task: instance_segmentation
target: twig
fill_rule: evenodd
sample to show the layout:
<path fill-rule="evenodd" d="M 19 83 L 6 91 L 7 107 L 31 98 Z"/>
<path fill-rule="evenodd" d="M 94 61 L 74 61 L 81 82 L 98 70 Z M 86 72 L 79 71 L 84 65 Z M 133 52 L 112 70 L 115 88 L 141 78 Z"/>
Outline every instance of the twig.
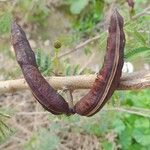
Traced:
<path fill-rule="evenodd" d="M 129 109 L 134 110 L 142 112 L 145 112 L 150 114 L 150 109 L 146 108 L 136 107 L 131 106 L 133 107 L 128 107 L 124 109 L 128 109 L 131 110 Z"/>
<path fill-rule="evenodd" d="M 61 90 L 65 88 L 70 90 L 81 89 L 87 89 L 91 88 L 96 77 L 96 75 L 77 75 L 79 76 L 74 76 L 56 77 L 50 77 L 46 78 L 47 80 L 54 89 L 59 90 L 57 89 Z M 118 90 L 131 90 L 149 88 L 150 86 L 150 71 L 140 71 L 142 72 L 137 72 L 125 75 L 121 78 L 121 81 L 117 89 Z M 25 80 L 23 79 L 18 79 L 14 80 L 0 81 L 0 93 L 13 92 L 22 90 L 29 89 Z"/>
<path fill-rule="evenodd" d="M 149 6 L 146 8 L 141 12 L 137 14 L 130 19 L 135 20 L 140 17 L 144 15 L 150 10 L 150 6 Z"/>
<path fill-rule="evenodd" d="M 94 37 L 89 39 L 82 43 L 78 45 L 74 48 L 63 54 L 58 57 L 59 58 L 61 58 L 73 52 L 74 52 L 88 44 L 100 38 L 100 35 L 98 35 Z"/>
<path fill-rule="evenodd" d="M 136 115 L 144 117 L 146 117 L 150 118 L 150 114 L 146 114 L 138 111 L 131 110 L 122 108 L 115 107 L 113 108 L 107 108 L 102 110 L 105 111 L 118 111 L 127 113 Z"/>

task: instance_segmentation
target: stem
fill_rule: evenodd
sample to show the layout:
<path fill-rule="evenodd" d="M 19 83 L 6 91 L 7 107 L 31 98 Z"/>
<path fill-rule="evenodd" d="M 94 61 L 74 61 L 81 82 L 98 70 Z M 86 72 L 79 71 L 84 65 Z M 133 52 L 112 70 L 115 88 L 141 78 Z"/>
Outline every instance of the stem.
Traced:
<path fill-rule="evenodd" d="M 83 89 L 87 89 L 91 88 L 93 84 L 96 77 L 96 75 L 77 75 L 79 76 L 75 76 L 57 77 L 48 77 L 46 78 L 47 80 L 54 89 L 59 90 L 57 89 L 61 90 L 65 88 L 70 89 L 68 90 Z M 117 90 L 134 90 L 139 89 L 150 88 L 150 71 L 139 71 L 141 72 L 130 73 L 132 74 L 123 75 L 123 77 L 121 77 L 121 80 Z M 29 89 L 29 88 L 25 80 L 23 79 L 18 79 L 14 80 L 0 81 L 0 93 L 13 92 L 22 90 Z"/>
<path fill-rule="evenodd" d="M 135 20 L 144 15 L 149 11 L 150 11 L 150 6 L 149 6 L 146 8 L 141 12 L 132 17 L 132 20 Z"/>
<path fill-rule="evenodd" d="M 150 115 L 148 114 L 146 114 L 142 112 L 131 110 L 122 108 L 114 107 L 115 108 L 111 108 L 103 109 L 103 111 L 116 111 L 120 112 L 127 113 L 140 116 L 150 118 Z"/>

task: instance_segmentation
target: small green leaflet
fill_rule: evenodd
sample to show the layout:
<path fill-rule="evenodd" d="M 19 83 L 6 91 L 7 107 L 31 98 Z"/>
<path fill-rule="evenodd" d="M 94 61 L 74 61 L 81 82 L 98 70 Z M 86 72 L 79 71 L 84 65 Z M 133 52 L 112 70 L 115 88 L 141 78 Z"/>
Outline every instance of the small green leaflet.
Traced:
<path fill-rule="evenodd" d="M 125 58 L 128 59 L 129 59 L 140 53 L 150 51 L 150 47 L 138 47 L 140 48 L 136 48 L 131 50 L 127 52 L 126 51 Z"/>
<path fill-rule="evenodd" d="M 135 36 L 138 41 L 143 44 L 146 45 L 146 40 L 143 35 L 139 32 L 135 30 L 134 33 Z"/>

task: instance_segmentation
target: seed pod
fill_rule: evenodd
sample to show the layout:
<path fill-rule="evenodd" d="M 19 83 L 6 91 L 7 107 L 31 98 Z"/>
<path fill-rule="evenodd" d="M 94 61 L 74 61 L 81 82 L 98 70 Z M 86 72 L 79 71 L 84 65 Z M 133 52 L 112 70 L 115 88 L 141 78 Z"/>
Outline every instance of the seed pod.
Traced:
<path fill-rule="evenodd" d="M 123 59 L 124 57 L 124 53 L 125 37 L 123 29 L 123 19 L 119 13 L 115 9 L 111 15 L 109 29 L 109 33 L 107 41 L 107 48 L 106 55 L 104 61 L 103 67 L 102 68 L 99 72 L 91 89 L 81 100 L 76 103 L 74 108 L 75 112 L 81 115 L 87 116 L 91 116 L 93 115 L 101 109 L 112 95 L 117 87 L 120 81 L 121 74 L 124 61 Z"/>
<path fill-rule="evenodd" d="M 68 104 L 61 95 L 58 94 L 56 90 L 53 89 L 43 77 L 38 69 L 36 62 L 35 55 L 31 48 L 24 32 L 19 25 L 18 25 L 14 22 L 13 22 L 11 31 L 12 33 L 12 43 L 15 51 L 16 57 L 17 60 L 22 70 L 24 77 L 30 88 L 32 92 L 35 97 L 44 108 L 50 112 L 57 115 L 64 113 L 65 114 L 70 114 L 70 110 Z"/>

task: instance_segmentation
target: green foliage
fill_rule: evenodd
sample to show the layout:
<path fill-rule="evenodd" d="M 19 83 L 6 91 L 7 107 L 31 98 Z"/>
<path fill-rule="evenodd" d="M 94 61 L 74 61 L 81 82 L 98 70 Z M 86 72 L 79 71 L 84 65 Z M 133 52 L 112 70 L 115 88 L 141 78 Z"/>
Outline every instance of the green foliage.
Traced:
<path fill-rule="evenodd" d="M 49 75 L 52 70 L 52 68 L 51 63 L 52 63 L 51 59 L 48 54 L 47 54 L 43 52 L 41 51 L 43 50 L 38 49 L 36 52 L 36 60 L 38 67 L 39 65 L 39 70 L 45 75 Z"/>
<path fill-rule="evenodd" d="M 91 32 L 95 29 L 95 25 L 102 19 L 103 13 L 104 4 L 105 4 L 103 0 L 79 0 L 75 1 L 73 0 L 68 2 L 70 5 L 70 9 L 72 14 L 76 14 L 78 19 L 75 19 L 74 26 L 74 27 L 82 33 L 83 31 L 84 35 L 86 33 L 93 33 Z"/>
<path fill-rule="evenodd" d="M 10 117 L 9 115 L 3 113 L 5 112 L 3 111 L 1 112 L 0 113 L 0 144 L 6 140 L 10 135 L 12 132 L 8 125 L 7 126 L 6 119 Z"/>
<path fill-rule="evenodd" d="M 124 117 L 120 117 L 118 121 L 116 122 L 115 120 L 114 124 L 115 130 L 118 134 L 119 138 L 118 142 L 121 144 L 123 150 L 133 149 L 134 146 L 137 145 L 140 147 L 138 149 L 146 148 L 146 147 L 150 146 L 150 136 L 149 138 L 150 130 L 150 119 L 145 118 L 136 116 L 134 115 L 124 115 Z M 120 125 L 121 125 L 123 126 L 120 127 Z M 119 130 L 118 128 L 119 127 Z"/>
<path fill-rule="evenodd" d="M 37 12 L 37 8 L 41 8 L 40 4 L 39 6 L 38 4 L 34 13 L 33 11 L 33 14 L 28 16 L 28 20 L 33 23 L 35 23 L 39 25 L 39 27 L 46 27 L 47 26 L 47 22 L 45 20 L 47 19 L 49 11 L 48 13 L 48 10 L 43 11 L 45 10 L 43 9 L 38 9 L 38 10 Z"/>
<path fill-rule="evenodd" d="M 145 108 L 149 109 L 150 107 L 149 98 L 149 94 L 150 90 L 144 90 L 140 92 L 138 91 L 129 91 L 126 95 L 125 97 L 122 97 L 122 101 L 123 105 L 129 106 L 133 106 Z"/>
<path fill-rule="evenodd" d="M 42 28 L 46 27 L 47 23 L 45 20 L 46 20 L 49 14 L 49 11 L 47 7 L 46 8 L 46 4 L 45 2 L 40 0 L 32 1 L 28 0 L 24 1 L 21 0 L 17 2 L 18 5 L 23 12 L 24 12 L 26 21 L 28 21 L 32 23 L 36 23 L 39 27 L 44 27 Z"/>
<path fill-rule="evenodd" d="M 144 45 L 146 45 L 146 39 L 141 33 L 136 30 L 134 30 L 134 34 L 136 39 L 137 39 L 137 41 Z"/>
<path fill-rule="evenodd" d="M 47 26 L 47 21 L 45 21 L 49 15 L 50 14 L 49 10 L 46 5 L 46 2 L 44 1 L 38 0 L 34 1 L 28 0 L 24 1 L 20 0 L 17 0 L 15 5 L 10 3 L 9 3 L 5 5 L 0 6 L 0 34 L 6 34 L 10 33 L 10 28 L 12 20 L 12 16 L 14 16 L 13 20 L 14 19 L 16 19 L 18 22 L 18 19 L 23 18 L 21 19 L 26 22 L 23 23 L 36 23 L 37 26 L 43 28 Z M 2 1 L 1 3 L 3 4 Z M 2 6 L 2 10 L 1 8 Z"/>
<path fill-rule="evenodd" d="M 12 19 L 12 17 L 10 13 L 8 12 L 2 12 L 4 13 L 0 14 L 0 34 L 5 34 L 9 32 L 10 32 L 10 27 Z"/>
<path fill-rule="evenodd" d="M 65 61 L 61 62 L 60 61 L 58 57 L 58 55 L 60 51 L 61 50 L 55 49 L 55 55 L 52 57 L 49 56 L 49 54 L 47 54 L 43 51 L 39 49 L 36 52 L 36 61 L 39 67 L 39 69 L 43 74 L 44 75 L 46 76 L 55 74 L 58 75 L 77 75 L 79 71 L 80 66 L 78 65 L 80 64 L 77 64 L 73 65 L 69 63 L 67 59 Z"/>
<path fill-rule="evenodd" d="M 150 52 L 150 47 L 139 47 L 134 49 L 133 49 L 126 52 L 125 55 L 126 60 L 127 59 L 131 59 L 133 56 L 134 58 L 138 55 L 142 55 L 140 54 L 144 55 L 145 51 L 146 52 Z M 146 53 L 146 54 L 147 54 L 148 53 Z"/>
<path fill-rule="evenodd" d="M 148 26 L 148 22 L 149 18 L 146 22 L 145 19 L 146 15 L 142 17 L 132 21 L 132 20 L 126 22 L 125 25 L 126 40 L 126 44 L 125 48 L 126 48 L 125 54 L 125 58 L 130 59 L 130 58 L 134 58 L 138 56 L 144 57 L 148 59 L 146 60 L 149 60 L 150 50 L 149 40 L 149 36 L 147 32 L 148 30 L 149 32 Z"/>
<path fill-rule="evenodd" d="M 75 0 L 77 1 L 72 1 L 70 8 L 71 13 L 76 14 L 80 14 L 83 9 L 88 5 L 89 1 L 90 0 Z"/>
<path fill-rule="evenodd" d="M 112 150 L 113 148 L 113 144 L 109 142 L 107 141 L 109 140 L 106 140 L 102 141 L 102 146 L 104 150 Z"/>
<path fill-rule="evenodd" d="M 33 134 L 33 135 L 25 145 L 25 150 L 36 150 L 34 149 L 39 150 L 52 150 L 56 149 L 59 143 L 59 138 L 54 132 L 47 130 L 43 128 L 43 129 L 41 128 L 38 132 Z"/>
<path fill-rule="evenodd" d="M 71 75 L 78 75 L 79 67 L 78 63 L 77 65 L 72 65 L 69 63 L 65 62 L 65 70 L 64 68 L 65 72 L 64 73 L 66 76 Z"/>
<path fill-rule="evenodd" d="M 111 103 L 100 112 L 94 116 L 89 118 L 85 117 L 75 116 L 65 117 L 67 116 L 62 116 L 58 118 L 57 122 L 53 122 L 47 130 L 47 131 L 48 132 L 43 135 L 48 134 L 53 135 L 54 140 L 59 139 L 57 133 L 61 132 L 66 133 L 66 134 L 70 132 L 70 127 L 72 130 L 72 132 L 79 133 L 83 134 L 82 133 L 86 134 L 93 135 L 100 139 L 102 148 L 107 150 L 117 148 L 118 144 L 121 149 L 124 150 L 130 150 L 128 149 L 134 150 L 135 148 L 138 150 L 142 150 L 140 149 L 146 150 L 149 148 L 150 144 L 150 113 L 148 118 L 137 115 L 134 115 L 127 112 L 107 111 L 104 110 L 108 108 L 112 108 Z M 148 114 L 148 112 L 147 112 L 150 107 L 148 103 L 149 101 L 149 90 L 141 90 L 143 91 L 129 92 L 131 91 L 125 92 L 118 92 L 119 96 L 118 97 L 119 100 L 121 100 L 121 104 L 120 108 L 127 106 L 129 108 L 135 112 L 140 112 Z M 115 132 L 113 136 L 114 136 L 114 141 L 110 141 L 105 138 L 105 136 L 111 132 Z M 52 120 L 57 117 L 55 116 L 50 116 L 50 120 Z M 58 142 L 52 142 L 57 145 L 58 145 L 59 141 L 60 140 L 55 140 Z M 39 134 L 38 136 L 34 136 L 39 139 Z M 46 141 L 45 138 L 41 139 Z M 30 146 L 28 142 L 27 144 L 29 146 Z M 69 126 L 65 125 L 69 124 Z M 37 146 L 41 147 L 40 145 Z M 143 110 L 146 109 L 145 111 Z"/>
<path fill-rule="evenodd" d="M 115 144 L 115 143 L 109 141 L 105 139 L 105 136 L 113 130 L 117 135 L 117 136 L 114 140 L 114 142 L 116 142 L 116 146 L 120 145 L 122 150 L 126 150 L 133 149 L 137 148 L 139 150 L 144 149 L 142 150 L 146 150 L 149 148 L 150 144 L 150 113 L 149 109 L 150 107 L 149 98 L 149 94 L 150 90 L 146 90 L 131 92 L 130 91 L 124 92 L 117 92 L 118 96 L 118 99 L 122 101 L 119 108 L 122 108 L 126 106 L 126 110 L 128 108 L 134 112 L 141 113 L 149 115 L 149 117 L 144 117 L 137 115 L 130 114 L 130 112 L 126 111 L 127 112 L 109 111 L 104 111 L 112 107 L 110 102 L 109 107 L 104 107 L 104 110 L 103 110 L 94 116 L 90 118 L 86 118 L 77 116 L 65 117 L 61 118 L 66 124 L 70 124 L 70 125 L 73 129 L 74 132 L 76 132 L 93 135 L 97 136 L 99 139 L 103 140 L 102 145 L 103 149 L 113 149 Z"/>
<path fill-rule="evenodd" d="M 133 111 L 137 111 L 138 113 L 149 114 L 149 116 L 148 118 L 135 115 L 127 114 L 129 113 L 122 115 L 123 114 L 118 114 L 118 116 L 116 120 L 114 120 L 113 125 L 116 133 L 118 134 L 119 138 L 118 142 L 121 144 L 123 150 L 134 149 L 136 146 L 139 150 L 144 149 L 148 149 L 148 148 L 150 145 L 150 111 L 149 113 L 145 110 L 144 112 L 144 108 L 147 109 L 149 109 L 150 108 L 149 97 L 149 90 L 144 90 L 140 92 L 127 92 L 125 93 L 126 95 L 122 101 L 122 105 L 125 106 L 125 105 L 129 107 L 131 111 L 133 106 Z M 123 98 L 122 96 L 121 99 Z M 141 107 L 141 111 L 140 109 Z"/>

